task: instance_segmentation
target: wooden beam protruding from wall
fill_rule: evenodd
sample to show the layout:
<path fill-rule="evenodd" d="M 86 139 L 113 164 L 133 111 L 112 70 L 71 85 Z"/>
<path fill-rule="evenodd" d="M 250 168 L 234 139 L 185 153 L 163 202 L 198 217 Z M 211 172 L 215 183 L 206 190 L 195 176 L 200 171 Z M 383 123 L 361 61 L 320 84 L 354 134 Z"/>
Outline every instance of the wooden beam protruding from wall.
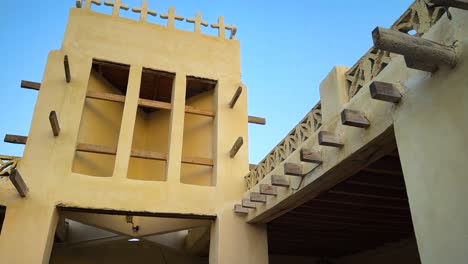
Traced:
<path fill-rule="evenodd" d="M 10 134 L 6 134 L 4 138 L 4 142 L 8 143 L 19 144 L 26 144 L 27 140 L 28 137 L 26 136 L 14 135 Z"/>
<path fill-rule="evenodd" d="M 369 86 L 371 98 L 378 100 L 384 101 L 386 102 L 397 103 L 401 100 L 402 96 L 398 89 L 396 88 L 394 84 L 390 83 L 383 82 L 377 81 L 373 81 Z"/>
<path fill-rule="evenodd" d="M 377 27 L 372 32 L 373 41 L 376 48 L 395 53 L 400 54 L 404 56 L 407 67 L 424 71 L 431 72 L 437 71 L 439 65 L 445 65 L 453 68 L 457 63 L 457 56 L 454 48 L 449 46 L 437 43 L 429 40 L 414 36 L 394 30 Z"/>
<path fill-rule="evenodd" d="M 64 66 L 66 81 L 68 84 L 71 80 L 71 76 L 69 63 L 68 56 L 69 55 L 65 55 L 64 58 Z"/>
<path fill-rule="evenodd" d="M 235 204 L 237 205 L 234 205 L 234 212 L 240 214 L 248 214 L 249 210 L 248 212 L 248 209 L 239 204 Z"/>
<path fill-rule="evenodd" d="M 364 112 L 353 110 L 347 109 L 343 109 L 341 113 L 341 120 L 343 125 L 351 126 L 356 127 L 363 128 L 367 128 L 371 125 L 369 121 L 366 117 Z"/>
<path fill-rule="evenodd" d="M 428 0 L 426 1 L 430 4 L 433 4 L 439 6 L 450 7 L 457 8 L 465 10 L 468 10 L 468 0 Z"/>
<path fill-rule="evenodd" d="M 230 108 L 233 108 L 234 107 L 242 92 L 242 88 L 243 87 L 239 86 L 236 91 L 234 95 L 229 104 Z"/>
<path fill-rule="evenodd" d="M 260 184 L 259 186 L 259 190 L 260 194 L 276 196 L 277 194 L 277 188 L 274 186 L 267 184 Z"/>
<path fill-rule="evenodd" d="M 53 133 L 53 134 L 55 137 L 59 136 L 60 132 L 60 128 L 56 112 L 55 111 L 51 111 L 49 115 L 49 119 Z"/>
<path fill-rule="evenodd" d="M 231 149 L 230 152 L 230 157 L 233 158 L 234 158 L 237 153 L 243 144 L 243 139 L 242 137 L 238 137 Z"/>
<path fill-rule="evenodd" d="M 312 149 L 306 148 L 302 148 L 300 151 L 300 160 L 303 162 L 313 163 L 318 164 L 322 164 L 322 160 L 321 153 L 320 151 L 315 151 Z"/>
<path fill-rule="evenodd" d="M 250 208 L 255 209 L 256 207 L 256 203 L 251 201 L 249 200 L 251 199 L 242 199 L 242 206 L 246 208 Z"/>
<path fill-rule="evenodd" d="M 252 116 L 248 116 L 248 123 L 250 123 L 264 125 L 266 124 L 266 119 L 264 118 Z"/>
<path fill-rule="evenodd" d="M 262 203 L 266 203 L 267 199 L 267 196 L 259 193 L 257 192 L 251 192 L 250 195 L 250 201 L 255 202 Z"/>
<path fill-rule="evenodd" d="M 271 175 L 271 183 L 273 186 L 288 187 L 290 186 L 290 183 L 288 177 L 283 175 Z"/>
<path fill-rule="evenodd" d="M 21 175 L 17 169 L 15 168 L 16 169 L 12 169 L 11 173 L 9 176 L 9 178 L 12 183 L 20 195 L 22 197 L 26 197 L 26 196 L 28 192 L 28 188 L 23 179 Z"/>
<path fill-rule="evenodd" d="M 318 134 L 318 141 L 319 145 L 326 146 L 334 147 L 338 148 L 342 148 L 344 145 L 341 140 L 340 136 L 332 132 L 326 131 L 320 131 Z"/>
<path fill-rule="evenodd" d="M 304 176 L 307 174 L 302 170 L 304 170 L 303 166 L 301 163 L 285 162 L 284 165 L 284 173 L 288 175 L 299 176 L 303 177 Z"/>
<path fill-rule="evenodd" d="M 35 90 L 40 90 L 41 83 L 29 81 L 23 80 L 21 82 L 21 87 L 23 88 Z"/>

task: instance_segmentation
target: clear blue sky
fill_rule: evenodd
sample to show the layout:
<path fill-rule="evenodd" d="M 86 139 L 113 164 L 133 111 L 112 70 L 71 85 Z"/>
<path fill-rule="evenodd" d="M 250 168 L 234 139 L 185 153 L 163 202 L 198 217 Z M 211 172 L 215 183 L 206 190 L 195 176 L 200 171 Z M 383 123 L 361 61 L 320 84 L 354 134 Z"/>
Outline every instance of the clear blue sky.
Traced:
<path fill-rule="evenodd" d="M 248 87 L 249 114 L 267 118 L 267 126 L 249 125 L 249 150 L 251 163 L 257 163 L 292 129 L 319 100 L 319 83 L 335 65 L 351 66 L 372 46 L 371 31 L 377 26 L 389 27 L 408 7 L 414 1 L 410 0 L 300 0 L 292 1 L 252 0 L 248 1 L 182 0 L 163 1 L 159 0 L 147 0 L 150 7 L 159 13 L 166 13 L 168 6 L 173 5 L 177 14 L 187 17 L 193 17 L 197 11 L 201 11 L 204 19 L 211 23 L 215 23 L 219 15 L 224 16 L 226 24 L 235 24 L 238 28 L 237 38 L 241 43 L 242 80 Z M 3 0 L 0 9 L 1 13 L 0 18 L 2 63 L 1 70 L 1 99 L 0 110 L 2 117 L 0 124 L 0 154 L 5 154 L 22 156 L 23 146 L 3 143 L 5 133 L 24 135 L 28 134 L 37 92 L 21 89 L 19 84 L 22 79 L 41 82 L 48 52 L 60 48 L 67 20 L 69 8 L 74 7 L 76 0 L 55 0 L 25 1 Z M 192 31 L 193 25 L 185 22 L 176 22 L 176 27 Z M 122 0 L 131 7 L 140 6 L 142 0 Z M 131 12 L 121 11 L 121 16 L 137 19 L 139 15 Z M 111 7 L 102 6 L 94 9 L 106 13 L 111 13 Z M 209 28 L 202 28 L 203 33 L 216 35 L 216 30 Z M 152 17 L 151 21 L 160 24 L 165 24 L 166 20 Z"/>

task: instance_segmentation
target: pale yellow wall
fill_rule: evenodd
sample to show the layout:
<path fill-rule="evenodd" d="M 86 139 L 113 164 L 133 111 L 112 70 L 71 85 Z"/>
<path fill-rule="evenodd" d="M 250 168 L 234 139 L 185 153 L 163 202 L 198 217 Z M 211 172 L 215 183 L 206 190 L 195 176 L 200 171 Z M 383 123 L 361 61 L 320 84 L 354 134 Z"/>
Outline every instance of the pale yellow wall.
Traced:
<path fill-rule="evenodd" d="M 345 74 L 350 68 L 343 66 L 337 66 L 332 69 L 320 84 L 320 101 L 322 105 L 321 110 L 322 123 L 327 123 L 340 114 L 342 106 L 347 102 L 348 98 L 347 92 L 345 86 Z"/>
<path fill-rule="evenodd" d="M 21 163 L 18 168 L 30 190 L 27 198 L 21 199 L 10 184 L 0 184 L 0 202 L 9 207 L 0 239 L 0 253 L 5 263 L 36 263 L 42 260 L 47 263 L 54 229 L 53 218 L 55 206 L 60 203 L 76 207 L 166 213 L 193 214 L 215 216 L 229 204 L 230 211 L 245 189 L 243 176 L 248 172 L 247 137 L 247 107 L 246 91 L 242 95 L 233 110 L 227 105 L 240 84 L 240 54 L 238 41 L 200 34 L 122 18 L 112 17 L 82 9 L 72 8 L 61 49 L 49 53 L 34 112 L 28 140 Z M 93 58 L 130 65 L 128 88 L 119 133 L 108 138 L 98 132 L 97 137 L 103 137 L 97 144 L 112 143 L 118 138 L 118 147 L 111 177 L 92 177 L 83 173 L 72 172 L 76 145 L 80 140 L 79 131 Z M 166 181 L 141 181 L 128 178 L 128 168 L 133 139 L 141 74 L 143 67 L 176 73 L 172 103 L 173 109 L 170 114 L 168 159 L 166 169 Z M 218 81 L 213 108 L 217 115 L 213 120 L 213 148 L 212 153 L 215 164 L 212 174 L 212 186 L 202 186 L 181 183 L 181 165 L 184 118 L 186 76 L 196 76 Z M 61 134 L 57 138 L 52 135 L 48 117 L 51 110 L 56 110 L 61 128 Z M 244 137 L 244 145 L 234 159 L 229 157 L 229 151 L 238 136 Z M 71 73 L 71 83 L 65 83 L 63 60 L 65 53 L 69 58 Z M 26 256 L 4 252 L 15 252 L 18 248 L 31 253 Z M 32 229 L 42 230 L 32 237 L 23 230 Z M 108 167 L 97 175 L 108 176 Z M 249 233 L 243 231 L 241 239 L 248 239 Z M 242 218 L 238 218 L 239 226 L 246 225 Z"/>
<path fill-rule="evenodd" d="M 182 157 L 199 157 L 212 159 L 214 156 L 214 120 L 210 117 L 195 115 L 186 113 L 184 120 L 184 132 L 182 152 Z M 187 164 L 182 164 L 181 169 L 181 182 L 186 184 L 211 185 L 215 182 L 212 167 L 206 166 Z M 214 100 L 215 91 L 212 90 L 193 97 L 186 100 L 186 105 L 208 111 L 215 111 L 214 107 L 215 99 Z"/>
<path fill-rule="evenodd" d="M 468 209 L 467 205 L 468 195 L 467 189 L 468 183 L 468 153 L 467 149 L 468 119 L 468 13 L 464 11 L 451 9 L 453 19 L 449 20 L 445 17 L 424 36 L 439 42 L 448 43 L 458 40 L 461 57 L 456 67 L 452 69 L 442 69 L 431 76 L 428 74 L 415 83 L 409 83 L 401 105 L 397 109 L 395 115 L 395 132 L 405 179 L 412 216 L 422 262 L 426 264 L 439 263 L 466 263 L 468 259 Z"/>
<path fill-rule="evenodd" d="M 210 238 L 210 250 L 209 263 L 235 264 L 242 263 L 256 264 L 260 263 L 264 264 L 268 263 L 268 243 L 266 238 L 267 234 L 266 225 L 254 225 L 246 224 L 245 217 L 237 215 L 232 210 L 233 204 L 226 204 L 218 213 L 216 221 L 211 227 Z"/>
<path fill-rule="evenodd" d="M 157 152 L 167 154 L 169 147 L 169 139 L 170 111 L 166 110 L 157 110 L 146 114 L 139 106 L 136 113 L 135 128 L 133 134 L 132 149 L 144 150 Z M 166 180 L 166 161 L 144 159 L 131 157 L 130 159 L 128 171 L 128 178 L 132 179 L 147 180 L 155 180 L 162 181 Z"/>
<path fill-rule="evenodd" d="M 47 264 L 49 259 L 50 252 L 52 245 L 58 218 L 58 215 L 54 207 L 42 200 L 34 200 L 24 204 L 20 201 L 9 203 L 4 221 L 0 238 L 0 263 L 10 263 L 14 264 L 27 263 L 40 263 Z M 8 200 L 15 200 L 11 195 Z"/>
<path fill-rule="evenodd" d="M 242 147 L 235 159 L 229 158 L 229 151 L 237 136 L 247 137 L 247 112 L 245 94 L 241 97 L 233 110 L 228 107 L 228 103 L 240 83 L 239 42 L 211 36 L 206 36 L 180 30 L 170 30 L 161 26 L 141 23 L 123 18 L 111 18 L 106 15 L 79 9 L 71 9 L 70 19 L 61 51 L 52 51 L 49 55 L 31 126 L 31 130 L 20 169 L 31 190 L 30 199 L 36 199 L 35 192 L 40 199 L 44 193 L 48 194 L 47 200 L 53 205 L 59 202 L 75 206 L 161 212 L 186 213 L 216 215 L 216 209 L 226 201 L 236 201 L 245 188 L 243 177 L 248 170 L 247 146 Z M 90 71 L 93 58 L 130 64 L 130 75 L 126 100 L 124 108 L 113 177 L 105 178 L 93 177 L 71 172 L 78 136 Z M 142 66 L 170 71 L 176 73 L 170 124 L 169 159 L 167 168 L 168 180 L 163 182 L 127 180 L 127 171 L 135 124 L 139 84 Z M 215 151 L 211 151 L 216 164 L 213 174 L 218 175 L 216 187 L 180 184 L 180 160 L 182 156 L 182 144 L 184 127 L 185 76 L 200 76 L 218 81 L 214 110 L 217 116 L 213 119 Z M 62 130 L 59 137 L 53 137 L 47 118 L 50 110 L 56 110 Z M 68 85 L 65 81 L 63 71 L 63 54 L 69 55 L 72 80 Z M 37 175 L 43 173 L 47 176 L 47 181 Z M 164 42 L 154 41 L 165 38 Z M 2 201 L 5 192 L 1 192 Z"/>
<path fill-rule="evenodd" d="M 87 98 L 84 102 L 83 112 L 80 123 L 77 143 L 82 143 L 107 146 L 117 148 L 119 134 L 122 118 L 124 104 L 119 102 L 112 102 Z M 80 152 L 76 152 L 74 158 L 72 171 L 75 172 L 95 176 L 112 176 L 114 168 L 115 155 L 108 155 Z M 116 94 L 122 94 L 119 90 L 113 87 L 95 71 L 91 71 L 87 87 L 88 91 L 102 92 Z"/>

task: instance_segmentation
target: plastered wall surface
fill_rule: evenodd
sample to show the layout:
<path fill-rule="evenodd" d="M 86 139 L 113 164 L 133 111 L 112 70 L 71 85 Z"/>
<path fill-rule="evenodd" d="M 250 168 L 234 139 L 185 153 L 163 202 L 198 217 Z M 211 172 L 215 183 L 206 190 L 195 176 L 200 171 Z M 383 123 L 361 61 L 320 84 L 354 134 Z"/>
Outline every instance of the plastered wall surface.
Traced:
<path fill-rule="evenodd" d="M 186 113 L 184 120 L 184 131 L 182 151 L 182 156 L 187 157 L 194 157 L 213 158 L 215 150 L 214 145 L 214 123 L 212 118 L 204 116 L 200 116 Z M 207 185 L 213 185 L 216 181 L 213 168 L 206 166 L 187 164 L 182 164 L 181 169 L 181 182 L 186 184 Z M 214 107 L 215 101 L 215 91 L 212 90 L 186 100 L 186 105 L 209 111 L 215 111 Z"/>
<path fill-rule="evenodd" d="M 227 105 L 240 83 L 239 42 L 177 30 L 172 30 L 156 25 L 148 25 L 122 18 L 111 18 L 105 15 L 80 9 L 71 9 L 69 22 L 61 51 L 50 52 L 38 98 L 28 140 L 20 169 L 30 188 L 30 199 L 47 199 L 52 207 L 57 202 L 83 207 L 126 209 L 130 210 L 189 213 L 208 215 L 216 215 L 216 209 L 227 200 L 233 200 L 244 190 L 243 175 L 248 169 L 247 148 L 243 147 L 235 158 L 229 159 L 229 151 L 237 136 L 247 137 L 246 96 L 241 96 L 234 110 Z M 71 172 L 75 146 L 81 140 L 88 140 L 78 136 L 92 58 L 96 58 L 130 64 L 130 75 L 126 100 L 118 138 L 118 148 L 112 177 L 104 178 Z M 169 146 L 168 177 L 166 182 L 130 180 L 126 177 L 136 115 L 136 103 L 142 66 L 157 69 L 162 69 L 176 73 L 175 87 L 171 117 Z M 184 120 L 185 75 L 200 76 L 218 81 L 214 110 L 217 116 L 213 120 L 214 133 L 212 157 L 216 163 L 212 173 L 217 176 L 215 186 L 194 186 L 180 183 L 180 172 L 183 138 Z M 47 117 L 52 108 L 58 112 L 62 133 L 58 138 L 52 136 Z M 108 131 L 98 132 L 89 137 L 90 143 L 105 142 L 100 144 L 113 145 L 116 137 Z M 63 72 L 63 54 L 69 55 L 72 80 L 70 84 L 65 83 Z M 10 187 L 10 190 L 0 193 L 3 202 L 20 201 Z M 189 148 L 191 143 L 188 139 L 184 145 L 189 154 L 206 154 Z M 47 174 L 47 182 L 39 180 L 38 173 Z M 123 49 L 127 52 L 115 52 Z"/>
<path fill-rule="evenodd" d="M 28 197 L 21 199 L 14 188 L 2 181 L 0 187 L 0 202 L 8 207 L 0 241 L 0 254 L 6 263 L 47 263 L 58 214 L 55 207 L 59 203 L 78 207 L 218 216 L 211 228 L 210 263 L 268 263 L 266 228 L 261 225 L 247 225 L 244 218 L 235 215 L 232 211 L 233 204 L 238 202 L 245 188 L 243 177 L 248 170 L 247 147 L 247 110 L 245 92 L 233 110 L 227 105 L 240 83 L 239 42 L 147 24 L 122 18 L 115 18 L 81 9 L 71 9 L 69 22 L 61 50 L 52 51 L 49 56 L 37 102 L 25 151 L 19 169 L 30 189 Z M 341 151 L 330 150 L 323 153 L 324 164 L 335 164 L 344 159 L 357 148 L 393 125 L 404 173 L 417 241 L 422 263 L 464 263 L 468 257 L 466 248 L 468 215 L 466 208 L 467 164 L 466 137 L 468 133 L 467 100 L 467 71 L 468 13 L 452 9 L 452 21 L 444 17 L 423 36 L 450 46 L 457 39 L 457 49 L 461 55 L 458 65 L 453 69 L 441 69 L 433 74 L 407 69 L 401 56 L 394 56 L 391 62 L 375 80 L 401 83 L 403 87 L 403 101 L 397 105 L 371 100 L 367 86 L 342 107 L 362 110 L 373 124 L 365 131 L 343 127 L 338 117 L 331 116 L 325 119 L 322 129 L 338 132 L 346 145 Z M 75 147 L 78 142 L 86 91 L 93 58 L 129 64 L 130 70 L 127 97 L 123 109 L 112 109 L 113 113 L 122 111 L 121 125 L 118 134 L 101 140 L 118 141 L 115 161 L 103 161 L 102 177 L 95 177 L 72 171 Z M 165 180 L 137 180 L 129 177 L 129 162 L 135 124 L 140 127 L 137 117 L 138 90 L 143 66 L 176 73 L 172 103 L 169 124 L 168 160 L 165 169 Z M 197 151 L 198 142 L 185 144 L 184 117 L 186 79 L 188 75 L 217 80 L 218 84 L 214 96 L 214 107 L 212 157 L 215 163 L 209 185 L 207 180 L 181 180 L 181 158 L 185 152 L 205 154 Z M 57 111 L 62 131 L 58 138 L 53 137 L 47 117 L 51 110 Z M 238 136 L 244 136 L 244 145 L 234 159 L 229 159 L 229 150 Z M 73 82 L 66 84 L 63 72 L 63 57 L 66 53 L 69 57 Z M 327 169 L 326 165 L 304 179 L 304 186 L 314 181 Z M 330 101 L 341 103 L 341 93 L 330 95 Z M 288 190 L 280 190 L 276 201 L 288 196 Z M 267 205 L 260 205 L 259 209 L 276 204 L 269 199 Z M 312 147 L 315 143 L 312 138 L 304 144 Z M 287 159 L 298 159 L 297 152 Z M 271 173 L 282 174 L 282 167 Z M 336 112 L 336 106 L 329 109 Z"/>
<path fill-rule="evenodd" d="M 268 263 L 269 259 L 268 253 L 267 230 L 265 225 L 245 225 L 245 218 L 236 216 L 232 209 L 233 205 L 226 205 L 218 214 L 216 222 L 211 226 L 210 241 L 210 250 L 209 263 L 237 264 L 238 263 Z"/>
<path fill-rule="evenodd" d="M 83 112 L 80 123 L 77 143 L 82 143 L 100 145 L 117 148 L 119 136 L 122 119 L 124 105 L 123 103 L 89 99 L 86 99 L 84 103 Z M 91 153 L 80 152 L 76 152 L 74 157 L 72 171 L 78 173 L 95 176 L 106 177 L 111 177 L 113 173 L 115 162 L 115 156 Z M 107 92 L 105 93 L 122 94 L 115 88 L 114 88 L 94 71 L 91 71 L 86 91 Z"/>
<path fill-rule="evenodd" d="M 301 147 L 310 147 L 321 151 L 323 164 L 312 171 L 305 177 L 302 183 L 305 187 L 294 193 L 286 188 L 279 190 L 277 197 L 268 197 L 267 203 L 257 206 L 256 210 L 249 213 L 248 220 L 253 222 L 269 213 L 274 214 L 305 200 L 297 197 L 313 196 L 313 189 L 320 193 L 320 188 L 327 183 L 327 171 L 336 166 L 360 147 L 364 146 L 372 139 L 390 129 L 394 129 L 406 182 L 412 216 L 422 263 L 464 263 L 468 258 L 466 254 L 467 229 L 466 198 L 467 152 L 465 146 L 468 123 L 467 110 L 467 80 L 466 73 L 468 13 L 462 10 L 450 9 L 453 18 L 449 20 L 445 14 L 423 37 L 447 45 L 455 44 L 457 51 L 461 53 L 458 65 L 452 69 L 442 68 L 434 74 L 407 68 L 403 56 L 392 54 L 392 62 L 373 80 L 393 83 L 398 86 L 403 94 L 402 101 L 397 105 L 372 99 L 369 90 L 369 82 L 351 99 L 337 108 L 334 104 L 341 102 L 340 96 L 345 90 L 345 84 L 321 88 L 322 110 L 328 113 L 335 112 L 323 117 L 321 130 L 332 131 L 341 137 L 344 147 L 340 149 L 333 149 L 317 146 L 316 135 L 312 135 Z M 364 112 L 371 124 L 368 129 L 358 129 L 342 125 L 338 114 L 343 109 L 351 109 Z M 285 161 L 298 162 L 299 150 L 289 156 Z M 269 174 L 284 174 L 283 166 L 278 166 Z M 299 186 L 301 179 L 291 179 L 291 185 Z M 269 184 L 270 180 L 267 174 L 260 182 Z M 312 167 L 303 166 L 305 171 L 310 171 Z M 258 191 L 258 184 L 250 190 Z M 249 192 L 245 192 L 244 197 L 248 197 Z M 336 73 L 337 69 L 330 76 Z"/>
<path fill-rule="evenodd" d="M 229 102 L 240 83 L 240 54 L 238 41 L 180 30 L 102 14 L 83 9 L 72 8 L 61 49 L 50 52 L 37 99 L 27 143 L 21 163 L 18 168 L 29 188 L 29 195 L 22 200 L 10 184 L 0 184 L 0 202 L 8 207 L 0 242 L 0 254 L 6 263 L 48 263 L 57 212 L 55 208 L 57 204 L 86 208 L 106 209 L 215 216 L 229 204 L 230 211 L 245 189 L 243 176 L 248 172 L 247 139 L 247 101 L 245 88 L 234 109 L 228 107 Z M 133 163 L 129 166 L 135 123 L 138 131 L 142 125 L 137 122 L 137 108 L 142 67 L 176 73 L 172 98 L 172 110 L 169 115 L 151 118 L 169 120 L 167 141 L 168 160 L 165 166 L 165 180 L 160 176 L 142 176 L 142 165 Z M 184 132 L 186 75 L 217 80 L 217 88 L 210 100 L 216 117 L 212 119 L 211 131 L 206 130 L 200 136 L 211 134 L 212 145 L 208 148 L 215 165 L 210 173 L 210 179 L 181 179 L 181 158 L 184 151 L 201 155 L 208 152 L 191 149 L 201 147 L 196 141 L 186 140 Z M 86 93 L 90 82 L 95 89 L 108 89 L 92 76 L 90 81 L 90 72 L 93 58 L 130 65 L 129 78 L 125 102 L 123 106 L 97 106 L 103 113 L 111 115 L 114 125 L 106 126 L 98 121 L 85 129 L 85 133 L 79 136 Z M 76 145 L 86 139 L 101 144 L 114 145 L 117 139 L 117 152 L 114 158 L 97 160 L 99 167 L 78 172 L 72 171 Z M 60 136 L 53 137 L 48 117 L 51 109 L 57 112 L 61 130 Z M 233 159 L 229 157 L 229 151 L 238 136 L 244 137 L 244 145 Z M 64 55 L 68 55 L 71 73 L 71 83 L 65 83 L 63 61 Z M 231 215 L 238 223 L 237 228 L 245 229 L 249 228 L 239 216 Z M 74 164 L 76 169 L 84 166 L 82 160 Z M 159 135 L 163 142 L 166 135 L 162 131 Z M 86 110 L 85 115 L 97 113 Z M 35 230 L 33 237 L 27 230 Z M 120 121 L 120 130 L 115 129 Z"/>
<path fill-rule="evenodd" d="M 454 69 L 442 69 L 430 76 L 426 76 L 407 89 L 401 105 L 396 111 L 395 118 L 395 131 L 411 209 L 413 221 L 422 262 L 426 264 L 437 263 L 466 263 L 468 256 L 468 226 L 467 193 L 466 188 L 468 184 L 468 152 L 466 147 L 468 131 L 468 62 L 468 30 L 468 12 L 461 10 L 450 9 L 453 17 L 451 21 L 445 18 L 424 36 L 442 43 L 453 43 L 456 39 L 460 57 L 459 62 Z"/>

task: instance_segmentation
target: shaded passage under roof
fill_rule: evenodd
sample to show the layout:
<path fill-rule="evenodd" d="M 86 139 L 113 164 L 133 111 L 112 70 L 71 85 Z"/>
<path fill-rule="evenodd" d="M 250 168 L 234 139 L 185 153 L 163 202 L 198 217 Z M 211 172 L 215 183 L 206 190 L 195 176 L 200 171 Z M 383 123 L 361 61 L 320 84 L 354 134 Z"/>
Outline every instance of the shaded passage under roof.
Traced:
<path fill-rule="evenodd" d="M 340 257 L 376 248 L 392 242 L 396 242 L 414 236 L 414 232 L 403 175 L 399 159 L 398 153 L 396 152 L 383 157 L 344 181 L 295 209 L 268 223 L 268 240 L 270 253 L 276 254 L 299 255 L 307 255 L 321 257 Z"/>

